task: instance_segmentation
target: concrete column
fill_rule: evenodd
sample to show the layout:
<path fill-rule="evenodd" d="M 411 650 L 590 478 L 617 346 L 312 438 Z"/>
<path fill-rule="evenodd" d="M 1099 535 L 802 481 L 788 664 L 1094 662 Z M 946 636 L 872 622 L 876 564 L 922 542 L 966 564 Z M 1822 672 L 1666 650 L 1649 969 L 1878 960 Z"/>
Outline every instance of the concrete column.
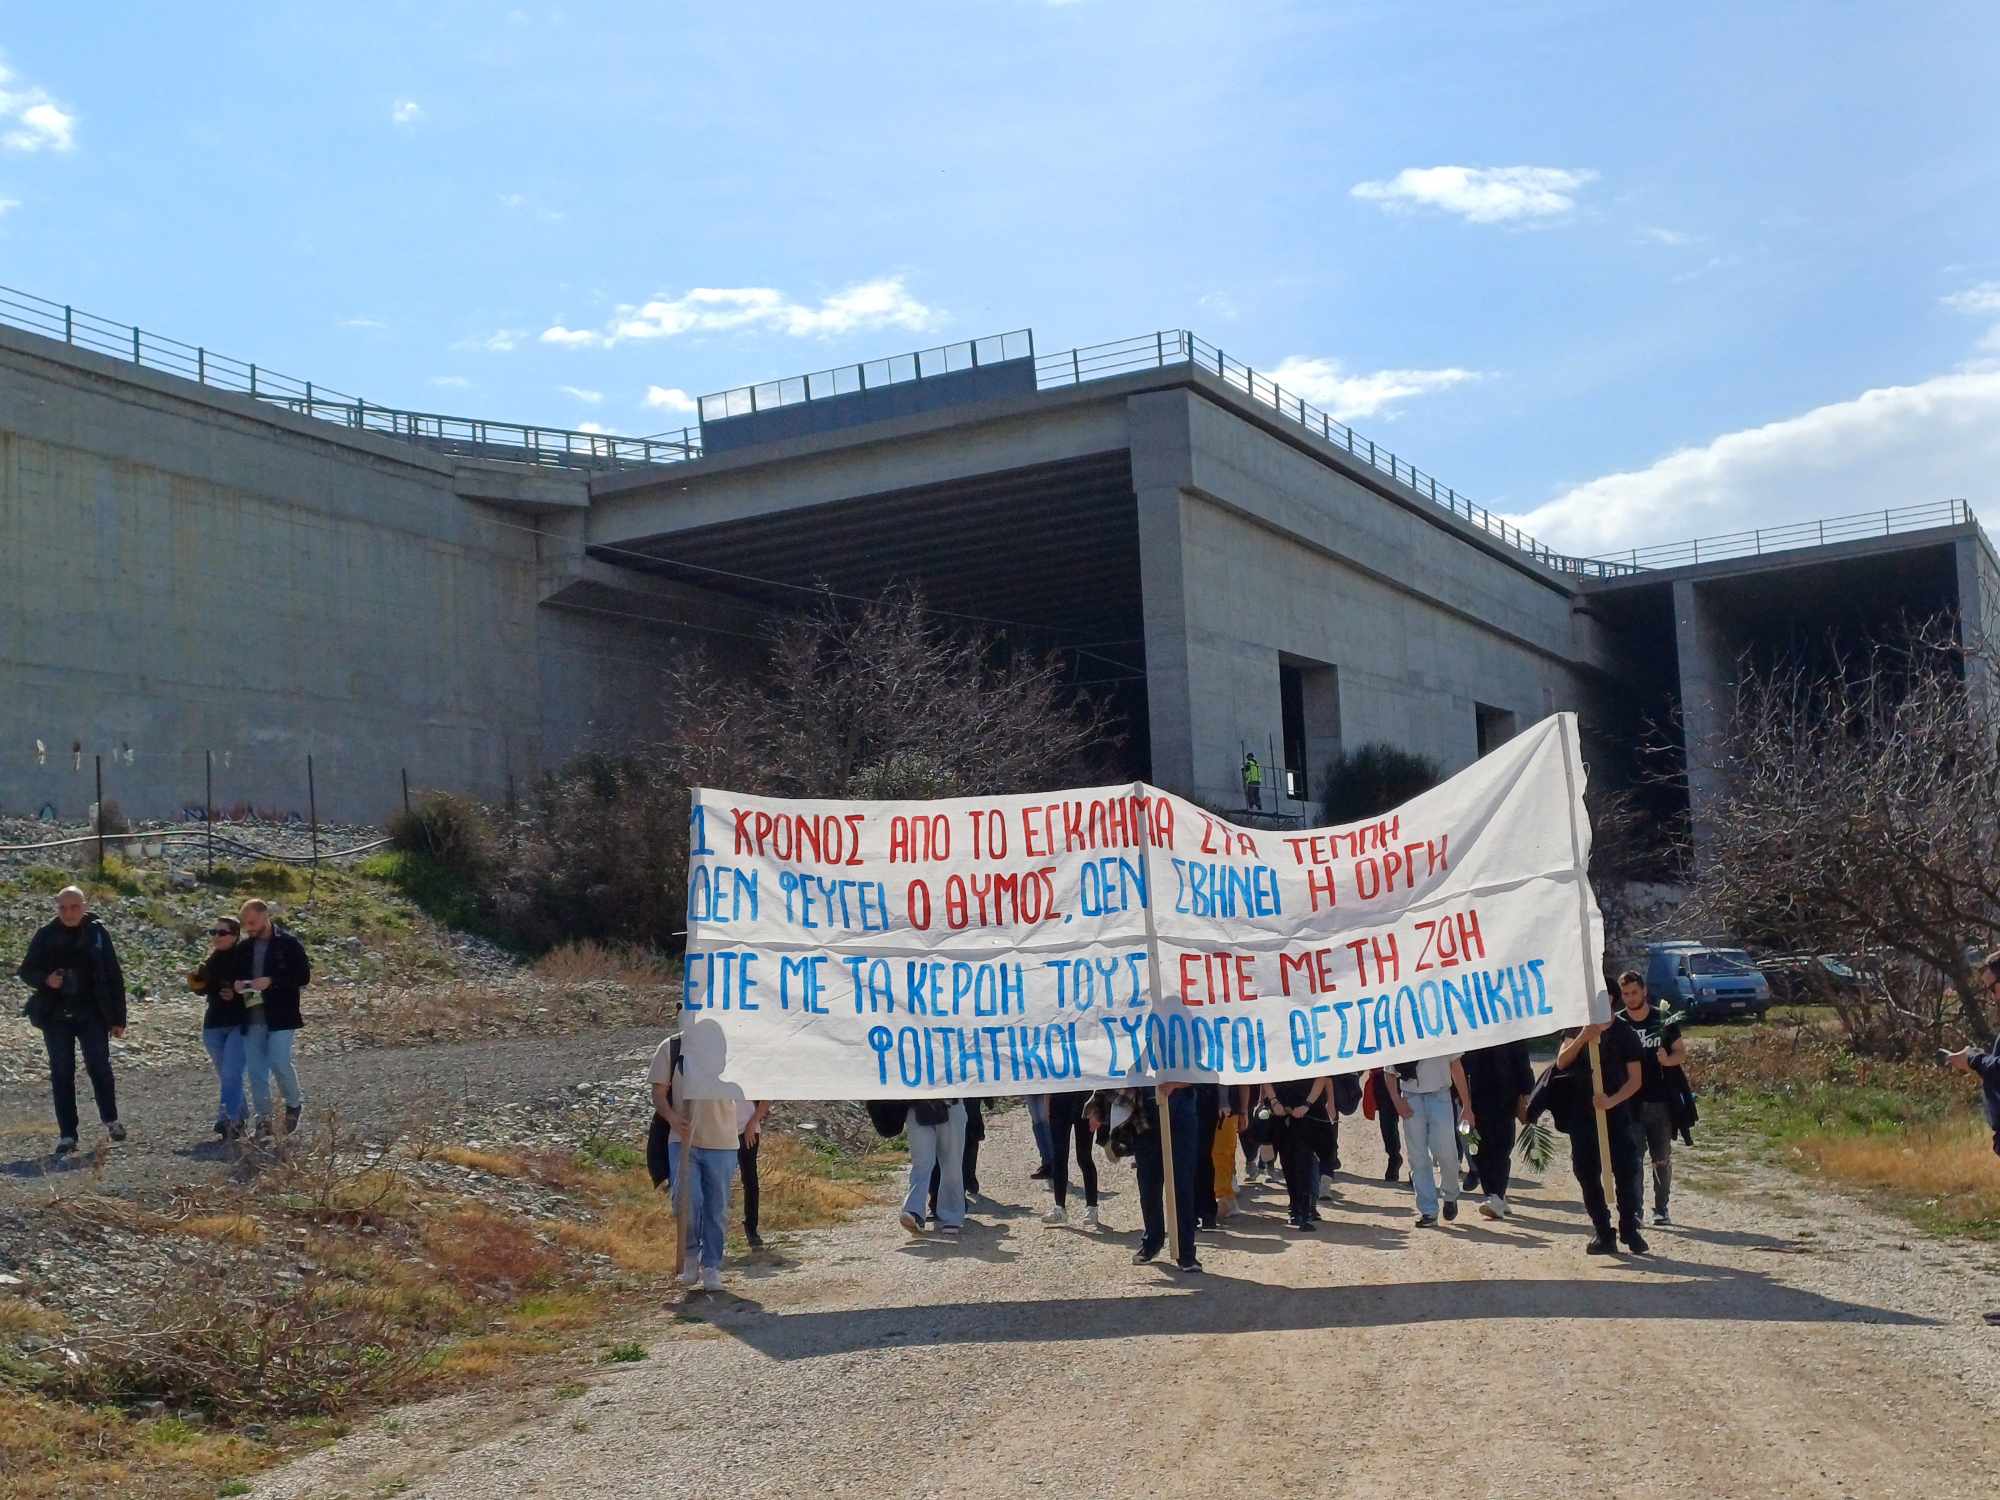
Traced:
<path fill-rule="evenodd" d="M 1191 693 L 1183 522 L 1184 494 L 1178 487 L 1153 487 L 1136 492 L 1152 782 L 1170 791 L 1192 796 L 1196 790 L 1194 751 L 1194 706 Z"/>
<path fill-rule="evenodd" d="M 1719 776 L 1713 769 L 1734 689 L 1736 659 L 1723 620 L 1708 587 L 1683 580 L 1672 585 L 1684 750 L 1686 755 L 1692 832 L 1697 861 L 1706 845 L 1710 811 L 1719 788 Z"/>
<path fill-rule="evenodd" d="M 1973 702 L 1982 706 L 1989 718 L 2000 718 L 2000 686 L 1992 653 L 2000 649 L 2000 577 L 1996 577 L 1992 557 L 1980 535 L 1961 537 L 1954 545 L 1957 581 L 1956 609 L 1960 623 L 1960 642 L 1969 650 L 1966 659 L 1967 688 Z"/>

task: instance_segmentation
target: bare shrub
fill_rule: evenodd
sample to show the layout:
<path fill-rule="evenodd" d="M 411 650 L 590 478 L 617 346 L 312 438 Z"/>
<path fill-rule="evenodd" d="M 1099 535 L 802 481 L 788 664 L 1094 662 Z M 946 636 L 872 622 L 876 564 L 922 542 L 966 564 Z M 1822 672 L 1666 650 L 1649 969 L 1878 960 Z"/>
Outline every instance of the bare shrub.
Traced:
<path fill-rule="evenodd" d="M 160 1297 L 123 1325 L 87 1327 L 69 1336 L 64 1345 L 75 1357 L 51 1377 L 54 1392 L 78 1401 L 127 1403 L 151 1399 L 233 1415 L 307 1416 L 328 1414 L 408 1395 L 421 1385 L 434 1343 L 377 1309 L 365 1305 L 327 1306 L 300 1290 L 281 1296 L 254 1300 L 222 1278 Z"/>
<path fill-rule="evenodd" d="M 2000 740 L 1996 740 L 1992 705 L 1979 685 L 1994 663 L 1987 643 L 1941 618 L 1861 649 L 1833 652 L 1817 664 L 1790 659 L 1765 667 L 1745 659 L 1721 731 L 1710 744 L 1690 746 L 1690 756 L 1711 778 L 1716 790 L 1694 850 L 1695 881 L 1679 921 L 1692 930 L 1720 930 L 1801 954 L 1887 952 L 1912 974 L 1940 976 L 1956 992 L 1958 1024 L 1976 1040 L 1993 1035 L 1974 970 L 1978 952 L 2000 943 Z M 1932 1043 L 1936 1019 L 1916 987 L 1882 987 L 1879 1014 L 1897 1017 L 1902 1053 Z"/>
<path fill-rule="evenodd" d="M 486 813 L 470 798 L 443 792 L 426 792 L 408 809 L 393 813 L 387 827 L 396 849 L 425 856 L 450 873 L 469 882 L 478 882 L 488 875 L 498 856 L 494 830 Z"/>

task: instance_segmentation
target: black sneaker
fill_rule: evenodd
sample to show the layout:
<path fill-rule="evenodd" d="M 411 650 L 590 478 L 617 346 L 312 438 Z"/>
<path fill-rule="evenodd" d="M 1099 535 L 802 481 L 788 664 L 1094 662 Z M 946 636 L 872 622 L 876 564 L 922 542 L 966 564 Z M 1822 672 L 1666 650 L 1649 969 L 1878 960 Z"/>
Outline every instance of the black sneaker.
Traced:
<path fill-rule="evenodd" d="M 1623 1232 L 1620 1237 L 1627 1248 L 1637 1255 L 1645 1255 L 1649 1253 L 1649 1244 L 1636 1228 L 1627 1232 Z"/>
<path fill-rule="evenodd" d="M 55 1157 L 62 1157 L 76 1152 L 78 1148 L 78 1141 L 76 1137 L 70 1136 L 64 1136 L 59 1138 L 53 1153 Z"/>
<path fill-rule="evenodd" d="M 219 1118 L 215 1121 L 213 1129 L 216 1136 L 226 1139 L 229 1135 L 231 1130 L 231 1122 L 226 1118 Z"/>
<path fill-rule="evenodd" d="M 1604 1256 L 1617 1254 L 1617 1244 L 1612 1237 L 1606 1234 L 1600 1234 L 1593 1237 L 1585 1247 L 1585 1254 Z"/>
<path fill-rule="evenodd" d="M 127 1130 L 121 1121 L 114 1120 L 106 1123 L 105 1127 L 110 1138 L 115 1142 L 124 1142 L 127 1138 Z"/>
<path fill-rule="evenodd" d="M 1447 1221 L 1457 1221 L 1459 1205 L 1456 1200 L 1446 1200 L 1442 1206 L 1443 1217 Z"/>
<path fill-rule="evenodd" d="M 1200 1274 L 1205 1270 L 1197 1258 L 1183 1262 L 1177 1263 L 1176 1269 L 1181 1272 L 1189 1274 Z"/>
<path fill-rule="evenodd" d="M 1435 1227 L 1438 1221 L 1435 1215 L 1419 1213 L 1415 1219 L 1415 1227 L 1420 1228 Z"/>
<path fill-rule="evenodd" d="M 1219 1227 L 1217 1219 L 1212 1216 L 1198 1218 L 1196 1226 L 1198 1230 L 1209 1231 L 1216 1231 Z"/>
<path fill-rule="evenodd" d="M 289 1135 L 297 1131 L 302 1113 L 302 1106 L 300 1107 L 287 1107 L 285 1111 L 285 1133 Z"/>
<path fill-rule="evenodd" d="M 1383 1180 L 1387 1182 L 1396 1182 L 1400 1180 L 1400 1173 L 1402 1165 L 1402 1157 L 1392 1155 L 1388 1160 Z"/>
<path fill-rule="evenodd" d="M 1030 1173 L 1030 1180 L 1046 1180 L 1050 1178 L 1051 1174 L 1051 1168 L 1045 1167 L 1039 1167 Z"/>
<path fill-rule="evenodd" d="M 760 1251 L 765 1248 L 763 1239 L 757 1232 L 746 1230 L 746 1241 L 748 1248 L 754 1251 Z"/>
<path fill-rule="evenodd" d="M 1148 1264 L 1157 1258 L 1162 1247 L 1158 1246 L 1149 1247 L 1143 1244 L 1134 1253 L 1131 1259 L 1133 1264 L 1137 1265 Z"/>

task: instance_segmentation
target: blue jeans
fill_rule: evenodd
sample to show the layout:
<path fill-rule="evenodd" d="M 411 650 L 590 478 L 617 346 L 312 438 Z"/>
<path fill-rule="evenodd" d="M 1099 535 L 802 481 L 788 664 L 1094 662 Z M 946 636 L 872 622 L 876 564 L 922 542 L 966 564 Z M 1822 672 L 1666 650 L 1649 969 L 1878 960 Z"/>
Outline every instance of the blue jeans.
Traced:
<path fill-rule="evenodd" d="M 719 1270 L 722 1264 L 731 1178 L 737 1166 L 737 1147 L 725 1149 L 694 1148 L 694 1170 L 688 1182 L 689 1213 L 694 1226 L 692 1247 L 703 1269 Z M 684 1166 L 684 1143 L 676 1138 L 669 1146 L 674 1183 L 679 1184 Z"/>
<path fill-rule="evenodd" d="M 246 1118 L 245 1092 L 246 1034 L 236 1026 L 204 1028 L 202 1040 L 217 1074 L 219 1088 L 218 1121 L 241 1122 Z"/>
<path fill-rule="evenodd" d="M 274 1030 L 253 1020 L 245 1034 L 245 1066 L 256 1112 L 260 1118 L 270 1118 L 270 1076 L 276 1073 L 281 1094 L 288 1109 L 296 1110 L 302 1107 L 302 1094 L 293 1060 L 294 1030 Z"/>
<path fill-rule="evenodd" d="M 1460 1180 L 1457 1163 L 1457 1139 L 1450 1089 L 1420 1093 L 1405 1091 L 1403 1096 L 1413 1113 L 1401 1122 L 1418 1212 L 1429 1217 L 1437 1215 L 1441 1185 L 1446 1202 L 1456 1203 L 1460 1196 Z"/>
<path fill-rule="evenodd" d="M 903 1210 L 921 1220 L 926 1212 L 932 1169 L 938 1170 L 937 1221 L 943 1227 L 961 1227 L 966 1213 L 963 1162 L 966 1113 L 962 1103 L 951 1104 L 946 1122 L 935 1126 L 918 1123 L 912 1114 L 905 1127 L 910 1153 L 909 1187 Z"/>
<path fill-rule="evenodd" d="M 1050 1124 L 1049 1100 L 1047 1095 L 1028 1095 L 1027 1106 L 1039 1160 L 1039 1169 L 1046 1173 L 1052 1172 L 1056 1156 L 1056 1148 Z"/>

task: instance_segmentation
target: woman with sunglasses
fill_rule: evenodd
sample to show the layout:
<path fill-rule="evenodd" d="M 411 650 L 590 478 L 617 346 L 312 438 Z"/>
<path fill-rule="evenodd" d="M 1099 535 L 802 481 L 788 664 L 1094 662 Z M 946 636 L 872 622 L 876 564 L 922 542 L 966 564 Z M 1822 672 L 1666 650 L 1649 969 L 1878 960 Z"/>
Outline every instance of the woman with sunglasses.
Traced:
<path fill-rule="evenodd" d="M 214 1133 L 228 1140 L 243 1135 L 247 1119 L 245 1094 L 247 1007 L 233 986 L 240 966 L 235 950 L 241 927 L 236 916 L 217 916 L 209 930 L 210 952 L 188 976 L 189 989 L 206 997 L 207 1006 L 203 1021 L 203 1041 L 217 1074 L 220 1095 Z"/>

